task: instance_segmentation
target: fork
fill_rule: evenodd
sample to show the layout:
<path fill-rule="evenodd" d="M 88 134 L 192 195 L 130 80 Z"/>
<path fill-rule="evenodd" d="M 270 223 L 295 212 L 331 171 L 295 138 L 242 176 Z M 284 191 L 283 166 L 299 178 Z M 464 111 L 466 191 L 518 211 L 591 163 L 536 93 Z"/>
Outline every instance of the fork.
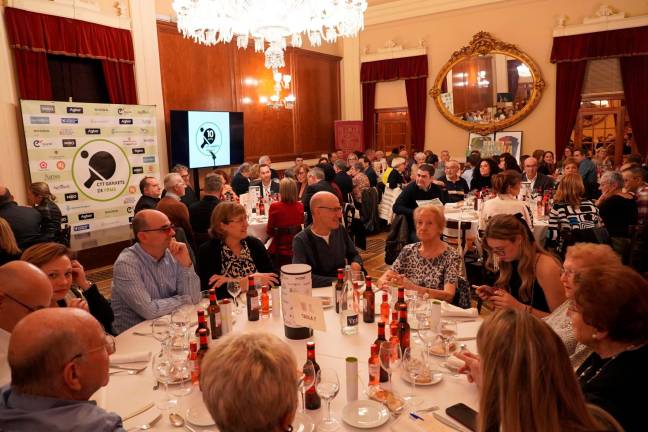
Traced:
<path fill-rule="evenodd" d="M 156 423 L 160 421 L 162 417 L 162 414 L 159 414 L 159 415 L 149 422 L 133 428 L 128 429 L 127 432 L 146 430 L 152 429 Z"/>
<path fill-rule="evenodd" d="M 109 373 L 110 375 L 114 374 L 123 373 L 129 375 L 135 375 L 139 374 L 144 371 L 147 367 L 142 367 L 142 368 L 131 370 L 121 369 L 114 371 L 110 371 Z"/>

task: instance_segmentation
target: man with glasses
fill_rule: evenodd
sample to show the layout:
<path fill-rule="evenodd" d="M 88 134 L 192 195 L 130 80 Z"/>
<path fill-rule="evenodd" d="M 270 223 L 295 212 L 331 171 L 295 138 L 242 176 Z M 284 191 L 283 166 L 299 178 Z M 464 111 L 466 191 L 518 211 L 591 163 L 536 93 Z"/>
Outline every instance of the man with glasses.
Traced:
<path fill-rule="evenodd" d="M 197 303 L 200 298 L 200 281 L 196 273 L 186 244 L 176 241 L 174 227 L 167 216 L 157 210 L 144 210 L 135 215 L 132 223 L 136 244 L 122 251 L 113 267 L 112 306 L 115 317 L 113 329 L 119 333 L 145 320 L 151 320 L 170 313 L 184 304 Z"/>
<path fill-rule="evenodd" d="M 337 279 L 337 269 L 342 268 L 348 263 L 353 270 L 362 270 L 362 259 L 344 227 L 339 224 L 342 216 L 342 208 L 337 197 L 331 192 L 316 192 L 310 201 L 310 207 L 313 218 L 313 222 L 311 226 L 303 230 L 293 238 L 293 263 L 302 263 L 309 264 L 312 268 L 312 284 L 313 288 L 322 287 L 330 287 L 332 282 Z"/>
<path fill-rule="evenodd" d="M 554 182 L 550 177 L 538 172 L 538 162 L 536 158 L 532 157 L 529 157 L 525 159 L 523 166 L 524 170 L 522 181 L 530 183 L 530 190 L 535 191 L 540 190 L 542 195 L 547 190 L 554 188 Z"/>
<path fill-rule="evenodd" d="M 9 382 L 11 377 L 6 357 L 9 343 L 9 339 L 17 323 L 24 317 L 38 309 L 49 307 L 53 293 L 51 284 L 45 273 L 35 266 L 23 261 L 13 261 L 0 267 L 0 386 Z"/>
<path fill-rule="evenodd" d="M 458 161 L 454 160 L 451 160 L 445 163 L 445 175 L 439 179 L 444 185 L 448 198 L 448 202 L 454 203 L 464 200 L 465 194 L 467 194 L 469 190 L 469 186 L 465 179 L 459 176 L 460 166 Z"/>
<path fill-rule="evenodd" d="M 16 325 L 11 337 L 8 356 L 12 377 L 11 385 L 0 389 L 0 429 L 10 431 L 47 431 L 72 430 L 80 432 L 124 431 L 120 416 L 100 408 L 89 397 L 109 382 L 109 355 L 115 351 L 114 339 L 105 333 L 101 326 L 92 315 L 78 308 L 47 308 L 28 315 Z"/>
<path fill-rule="evenodd" d="M 185 187 L 184 194 L 180 196 L 180 201 L 188 207 L 194 202 L 198 201 L 198 195 L 193 189 L 191 185 L 191 178 L 189 169 L 186 165 L 177 164 L 172 168 L 171 173 L 177 173 L 181 177 Z"/>

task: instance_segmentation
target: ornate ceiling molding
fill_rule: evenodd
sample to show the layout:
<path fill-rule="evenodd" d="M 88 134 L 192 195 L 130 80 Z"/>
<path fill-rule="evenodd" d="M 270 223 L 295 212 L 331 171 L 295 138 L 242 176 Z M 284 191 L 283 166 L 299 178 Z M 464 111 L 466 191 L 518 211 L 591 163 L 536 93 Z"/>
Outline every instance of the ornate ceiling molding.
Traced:
<path fill-rule="evenodd" d="M 365 27 L 373 25 L 438 13 L 503 2 L 512 0 L 398 0 L 373 6 L 370 5 L 365 13 Z"/>

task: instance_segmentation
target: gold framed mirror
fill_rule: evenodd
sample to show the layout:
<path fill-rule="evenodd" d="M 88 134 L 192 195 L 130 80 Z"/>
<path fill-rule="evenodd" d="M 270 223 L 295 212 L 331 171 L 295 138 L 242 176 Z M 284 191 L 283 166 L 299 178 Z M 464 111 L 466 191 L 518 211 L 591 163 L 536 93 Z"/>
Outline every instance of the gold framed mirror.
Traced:
<path fill-rule="evenodd" d="M 545 86 L 540 70 L 535 62 L 515 45 L 506 43 L 496 38 L 489 33 L 483 31 L 474 35 L 471 41 L 468 45 L 453 53 L 450 59 L 439 72 L 429 93 L 442 115 L 449 121 L 459 127 L 484 135 L 507 128 L 527 117 L 538 104 Z"/>

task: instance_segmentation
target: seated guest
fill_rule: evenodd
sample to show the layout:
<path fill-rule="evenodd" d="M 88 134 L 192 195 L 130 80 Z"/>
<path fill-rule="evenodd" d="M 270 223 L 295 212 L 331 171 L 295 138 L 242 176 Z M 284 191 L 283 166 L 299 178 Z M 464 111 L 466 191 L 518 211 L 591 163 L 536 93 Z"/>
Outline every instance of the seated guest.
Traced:
<path fill-rule="evenodd" d="M 575 279 L 576 287 L 570 312 L 574 333 L 577 340 L 591 348 L 594 352 L 580 367 L 576 373 L 587 400 L 609 412 L 627 432 L 645 431 L 645 398 L 640 396 L 648 386 L 648 373 L 645 368 L 648 362 L 648 282 L 632 269 L 624 266 L 611 266 L 605 263 L 576 274 Z"/>
<path fill-rule="evenodd" d="M 600 146 L 596 151 L 595 156 L 591 159 L 596 165 L 598 171 L 601 172 L 611 170 L 613 165 L 613 161 L 611 159 L 608 155 L 607 148 L 604 146 Z"/>
<path fill-rule="evenodd" d="M 560 264 L 557 259 L 543 250 L 533 238 L 533 234 L 526 223 L 518 217 L 510 215 L 497 215 L 490 219 L 485 232 L 485 246 L 489 254 L 489 262 L 492 269 L 492 263 L 497 256 L 499 263 L 499 276 L 494 287 L 483 285 L 477 289 L 478 295 L 484 300 L 490 300 L 497 309 L 508 308 L 523 310 L 543 318 L 565 301 L 564 289 L 560 280 Z"/>
<path fill-rule="evenodd" d="M 52 296 L 52 286 L 44 273 L 33 265 L 19 260 L 0 266 L 0 387 L 10 382 L 11 378 L 10 370 L 7 361 L 7 354 L 11 333 L 18 322 L 28 314 L 36 310 L 49 307 Z"/>
<path fill-rule="evenodd" d="M 302 164 L 295 169 L 295 178 L 297 183 L 298 195 L 298 199 L 301 200 L 308 186 L 307 175 L 310 167 L 306 164 Z"/>
<path fill-rule="evenodd" d="M 596 204 L 599 209 L 602 220 L 610 236 L 612 246 L 616 252 L 623 256 L 630 242 L 630 235 L 629 226 L 637 224 L 638 219 L 637 204 L 632 195 L 623 191 L 623 179 L 621 174 L 616 171 L 607 171 L 601 176 L 599 188 L 602 194 L 597 201 Z"/>
<path fill-rule="evenodd" d="M 329 192 L 317 192 L 311 200 L 310 205 L 313 218 L 313 224 L 295 236 L 293 243 L 293 263 L 300 263 L 309 264 L 312 269 L 312 284 L 313 288 L 322 287 L 330 287 L 332 282 L 337 279 L 337 269 L 342 268 L 349 264 L 353 270 L 362 270 L 362 260 L 358 252 L 344 227 L 340 225 L 340 219 L 342 215 L 342 209 L 336 196 Z"/>
<path fill-rule="evenodd" d="M 251 169 L 251 164 L 247 163 L 241 164 L 233 177 L 231 181 L 231 186 L 234 192 L 239 196 L 243 194 L 248 192 L 250 183 L 249 177 Z"/>
<path fill-rule="evenodd" d="M 191 226 L 195 234 L 206 234 L 209 228 L 211 216 L 213 209 L 221 202 L 219 198 L 221 196 L 223 183 L 220 176 L 213 174 L 208 174 L 205 178 L 204 183 L 204 187 L 202 192 L 203 196 L 201 200 L 190 205 L 189 209 Z"/>
<path fill-rule="evenodd" d="M 194 202 L 198 201 L 198 195 L 193 189 L 191 185 L 191 177 L 189 173 L 189 168 L 181 164 L 177 164 L 172 168 L 171 172 L 179 174 L 184 184 L 184 194 L 178 196 L 180 201 L 187 207 Z M 166 180 L 165 182 L 165 189 L 167 193 L 169 192 L 166 188 Z"/>
<path fill-rule="evenodd" d="M 306 225 L 310 224 L 312 221 L 312 216 L 310 208 L 310 203 L 311 199 L 316 193 L 324 191 L 336 194 L 330 184 L 325 179 L 324 171 L 318 167 L 313 167 L 308 171 L 307 178 L 308 186 L 301 199 L 307 216 Z M 339 200 L 339 204 L 341 204 L 342 200 Z"/>
<path fill-rule="evenodd" d="M 268 199 L 273 195 L 279 193 L 279 185 L 278 181 L 273 180 L 271 171 L 270 166 L 262 163 L 259 167 L 259 179 L 251 182 L 249 186 L 259 186 L 260 188 L 261 197 Z"/>
<path fill-rule="evenodd" d="M 362 203 L 362 192 L 367 189 L 371 187 L 369 179 L 363 171 L 364 170 L 364 166 L 362 162 L 357 162 L 351 166 L 349 170 L 349 173 L 352 179 L 353 188 L 352 195 L 353 193 L 353 198 L 356 203 Z"/>
<path fill-rule="evenodd" d="M 389 188 L 393 189 L 403 184 L 408 183 L 405 177 L 406 165 L 406 160 L 400 157 L 396 157 L 392 160 L 391 165 L 392 169 L 387 178 L 387 184 Z"/>
<path fill-rule="evenodd" d="M 150 320 L 170 313 L 184 304 L 197 303 L 200 298 L 200 281 L 194 270 L 187 245 L 174 239 L 175 231 L 167 216 L 157 210 L 143 210 L 133 218 L 132 225 L 136 244 L 121 251 L 113 267 L 112 298 L 112 306 L 115 317 L 113 328 L 115 332 L 119 333 L 145 320 Z"/>
<path fill-rule="evenodd" d="M 10 192 L 7 188 L 0 184 L 0 217 L 6 220 L 10 225 L 16 239 L 19 248 L 23 250 L 34 244 L 44 241 L 41 229 L 42 217 L 40 213 L 35 209 L 30 207 L 20 206 L 15 202 Z"/>
<path fill-rule="evenodd" d="M 638 223 L 642 225 L 648 225 L 648 184 L 645 180 L 645 170 L 639 165 L 632 166 L 622 171 L 625 190 L 633 194 L 637 204 L 638 216 Z"/>
<path fill-rule="evenodd" d="M 271 174 L 271 178 L 279 180 L 279 177 L 277 171 L 271 168 L 271 166 L 272 162 L 270 156 L 266 155 L 261 155 L 263 156 L 260 156 L 258 164 L 259 166 L 263 165 L 267 165 L 270 169 Z"/>
<path fill-rule="evenodd" d="M 553 151 L 545 151 L 542 159 L 539 164 L 538 169 L 538 173 L 542 174 L 546 176 L 554 176 L 556 169 L 555 159 Z"/>
<path fill-rule="evenodd" d="M 344 203 L 344 199 L 341 190 L 334 180 L 335 176 L 335 171 L 333 167 L 333 163 L 328 163 L 326 164 L 321 164 L 317 166 L 322 169 L 324 173 L 324 177 L 325 181 L 329 183 L 333 192 L 339 199 L 340 203 Z M 342 160 L 341 158 L 337 160 Z"/>
<path fill-rule="evenodd" d="M 280 201 L 272 203 L 269 208 L 268 215 L 267 233 L 272 240 L 268 249 L 268 253 L 272 256 L 278 255 L 283 258 L 275 261 L 275 268 L 280 269 L 281 265 L 292 263 L 292 248 L 293 234 L 279 234 L 282 238 L 275 238 L 275 228 L 301 227 L 304 221 L 304 211 L 303 204 L 297 200 L 297 184 L 291 179 L 285 178 L 280 181 L 279 189 Z"/>
<path fill-rule="evenodd" d="M 245 208 L 240 204 L 233 202 L 222 202 L 212 211 L 210 230 L 212 239 L 201 246 L 198 255 L 200 282 L 203 291 L 215 287 L 219 299 L 230 297 L 227 291 L 227 282 L 233 282 L 238 281 L 251 275 L 260 279 L 262 284 L 273 285 L 278 284 L 278 279 L 269 255 L 263 243 L 258 239 L 247 234 L 248 222 Z M 247 291 L 247 283 L 241 283 L 241 292 Z"/>
<path fill-rule="evenodd" d="M 189 244 L 193 245 L 193 231 L 190 223 L 188 206 L 181 203 L 180 198 L 184 195 L 186 188 L 185 183 L 178 173 L 170 173 L 165 176 L 164 181 L 166 195 L 157 203 L 157 210 L 165 214 L 174 226 L 182 229 Z"/>
<path fill-rule="evenodd" d="M 564 163 L 566 159 L 573 159 L 573 146 L 569 145 L 565 147 L 563 155 L 563 158 L 557 162 L 557 168 L 564 168 Z"/>
<path fill-rule="evenodd" d="M 459 176 L 460 164 L 455 160 L 450 160 L 445 163 L 445 175 L 439 179 L 444 185 L 447 195 L 447 201 L 452 203 L 456 202 L 463 201 L 465 194 L 467 194 L 469 190 L 468 183 L 464 179 Z"/>
<path fill-rule="evenodd" d="M 364 166 L 363 172 L 368 177 L 369 181 L 371 187 L 376 187 L 378 183 L 378 175 L 373 165 L 373 161 L 370 161 L 368 156 L 360 159 Z"/>
<path fill-rule="evenodd" d="M 4 218 L 0 218 L 0 266 L 11 261 L 20 259 L 21 251 L 18 247 L 15 237 L 11 228 Z"/>
<path fill-rule="evenodd" d="M 346 162 L 342 160 L 338 160 L 333 164 L 333 168 L 335 172 L 335 175 L 333 180 L 340 189 L 343 198 L 346 203 L 348 195 L 352 193 L 353 187 L 353 183 L 351 178 L 348 173 L 349 167 Z"/>
<path fill-rule="evenodd" d="M 25 250 L 22 255 L 21 259 L 40 268 L 48 277 L 52 286 L 53 293 L 51 307 L 74 307 L 83 309 L 91 313 L 102 325 L 107 332 L 111 332 L 114 318 L 110 303 L 99 291 L 97 285 L 88 281 L 83 267 L 78 261 L 71 258 L 71 251 L 65 246 L 58 243 L 49 242 L 35 245 Z"/>
<path fill-rule="evenodd" d="M 467 158 L 464 166 L 464 170 L 461 176 L 467 183 L 469 185 L 469 189 L 473 176 L 474 168 L 478 166 L 480 162 L 480 157 L 477 155 L 470 154 Z"/>
<path fill-rule="evenodd" d="M 238 201 L 239 199 L 238 194 L 235 193 L 232 187 L 229 183 L 229 176 L 225 170 L 221 169 L 214 169 L 208 175 L 212 174 L 218 176 L 221 180 L 222 186 L 221 193 L 219 199 L 222 201 Z"/>
<path fill-rule="evenodd" d="M 406 186 L 393 204 L 393 213 L 406 215 L 411 234 L 410 239 L 412 242 L 416 241 L 413 228 L 414 224 L 413 215 L 414 211 L 418 206 L 417 201 L 438 199 L 445 203 L 446 199 L 441 188 L 433 183 L 433 179 L 434 167 L 428 164 L 424 164 L 419 167 L 417 172 L 415 181 Z"/>
<path fill-rule="evenodd" d="M 88 399 L 98 390 L 109 383 L 109 355 L 115 351 L 115 342 L 112 336 L 107 336 L 97 321 L 86 312 L 76 309 L 54 309 L 48 308 L 30 314 L 17 324 L 11 337 L 8 359 L 11 369 L 12 380 L 11 385 L 0 389 L 0 424 L 4 431 L 57 431 L 72 430 L 81 432 L 124 431 L 121 417 L 115 413 L 107 412 Z"/>
<path fill-rule="evenodd" d="M 450 159 L 450 154 L 448 150 L 442 150 L 439 155 L 438 162 L 435 172 L 433 176 L 434 179 L 438 179 L 445 175 L 445 165 Z"/>
<path fill-rule="evenodd" d="M 232 333 L 218 340 L 202 361 L 200 379 L 204 403 L 220 432 L 283 432 L 292 430 L 292 424 L 298 404 L 297 387 L 299 366 L 289 345 L 272 334 L 266 333 Z"/>
<path fill-rule="evenodd" d="M 592 201 L 583 197 L 585 191 L 582 179 L 577 173 L 564 175 L 558 186 L 554 199 L 554 204 L 549 215 L 546 247 L 556 248 L 562 251 L 562 245 L 561 232 L 565 230 L 582 230 L 595 228 L 600 226 L 602 221 L 599 214 L 599 210 Z"/>
<path fill-rule="evenodd" d="M 516 159 L 512 155 L 511 153 L 505 152 L 498 157 L 500 162 L 498 166 L 501 171 L 512 170 L 521 173 L 522 171 L 519 166 Z"/>
<path fill-rule="evenodd" d="M 522 181 L 530 183 L 529 189 L 532 191 L 536 191 L 543 195 L 546 190 L 552 190 L 554 187 L 554 183 L 552 179 L 546 175 L 539 172 L 538 167 L 538 161 L 533 157 L 527 157 L 524 162 L 524 172 L 522 176 Z"/>
<path fill-rule="evenodd" d="M 61 232 L 61 210 L 55 202 L 56 197 L 50 192 L 48 184 L 44 182 L 35 182 L 30 185 L 28 193 L 28 200 L 41 215 L 41 229 L 43 241 L 59 241 Z"/>
<path fill-rule="evenodd" d="M 579 172 L 579 164 L 575 159 L 570 157 L 571 158 L 566 158 L 563 162 L 563 175 L 565 175 L 575 173 L 580 175 Z"/>
<path fill-rule="evenodd" d="M 156 209 L 157 205 L 160 200 L 160 186 L 158 180 L 153 177 L 146 176 L 140 181 L 139 186 L 141 196 L 137 202 L 133 213 L 136 214 L 140 211 L 146 209 Z"/>
<path fill-rule="evenodd" d="M 485 229 L 486 224 L 491 217 L 501 214 L 509 214 L 511 215 L 520 214 L 529 227 L 533 227 L 531 211 L 525 202 L 517 199 L 521 189 L 521 175 L 517 172 L 512 170 L 508 170 L 493 176 L 492 184 L 496 197 L 485 202 L 480 217 L 480 229 Z"/>
<path fill-rule="evenodd" d="M 595 199 L 599 195 L 597 189 L 597 169 L 595 163 L 586 156 L 586 150 L 580 149 L 575 149 L 573 152 L 573 158 L 578 164 L 578 170 L 583 180 L 586 191 L 586 198 Z"/>
<path fill-rule="evenodd" d="M 480 356 L 464 352 L 456 355 L 466 361 L 466 366 L 460 371 L 468 373 L 468 380 L 477 384 L 480 395 L 479 412 L 477 430 L 484 432 L 489 431 L 613 431 L 616 423 L 609 415 L 596 407 L 587 405 L 576 380 L 563 344 L 554 332 L 543 322 L 521 311 L 503 310 L 490 315 L 484 322 L 477 333 L 477 345 Z"/>
<path fill-rule="evenodd" d="M 414 213 L 414 225 L 419 242 L 404 246 L 391 269 L 386 271 L 378 281 L 378 285 L 393 284 L 404 287 L 408 290 L 415 290 L 432 298 L 452 302 L 456 292 L 458 278 L 461 272 L 461 258 L 456 250 L 441 240 L 441 235 L 445 226 L 445 218 L 442 207 L 433 206 L 417 207 Z"/>
<path fill-rule="evenodd" d="M 475 167 L 470 185 L 470 190 L 474 190 L 481 191 L 484 189 L 490 189 L 492 186 L 491 181 L 491 177 L 499 172 L 498 167 L 492 159 L 481 159 L 477 167 Z"/>

